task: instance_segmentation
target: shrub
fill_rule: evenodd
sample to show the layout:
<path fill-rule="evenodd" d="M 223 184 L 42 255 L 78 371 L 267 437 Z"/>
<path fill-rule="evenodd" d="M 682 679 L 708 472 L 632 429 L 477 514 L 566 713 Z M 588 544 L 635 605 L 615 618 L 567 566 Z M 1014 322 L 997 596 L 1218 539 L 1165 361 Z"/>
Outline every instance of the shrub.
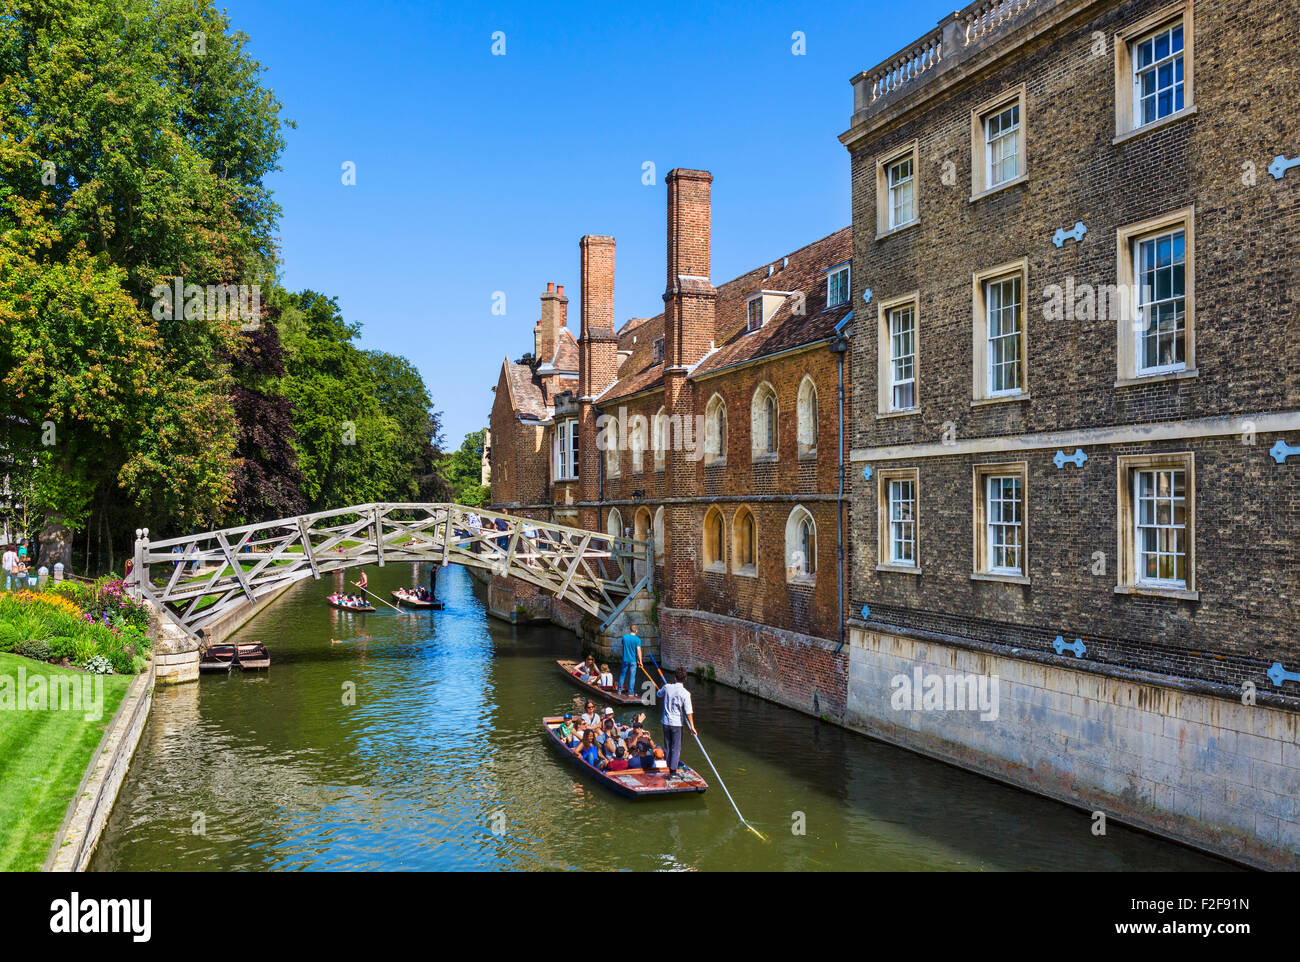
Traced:
<path fill-rule="evenodd" d="M 0 651 L 8 652 L 16 650 L 17 646 L 25 641 L 25 639 L 21 631 L 12 622 L 0 622 Z"/>
<path fill-rule="evenodd" d="M 50 646 L 43 641 L 35 640 L 25 640 L 18 643 L 14 650 L 16 654 L 40 661 L 51 661 L 52 654 Z"/>

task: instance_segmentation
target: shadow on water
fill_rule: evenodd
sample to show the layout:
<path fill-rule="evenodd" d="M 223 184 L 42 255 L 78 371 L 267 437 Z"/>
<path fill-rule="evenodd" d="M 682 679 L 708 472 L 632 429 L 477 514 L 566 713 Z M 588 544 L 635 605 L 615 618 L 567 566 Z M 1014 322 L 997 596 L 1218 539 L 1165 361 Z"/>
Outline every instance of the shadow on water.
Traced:
<path fill-rule="evenodd" d="M 481 591 L 465 571 L 455 566 L 439 575 L 440 612 L 350 614 L 327 607 L 323 599 L 343 578 L 299 584 L 240 633 L 267 643 L 273 658 L 269 672 L 202 678 L 199 683 L 161 691 L 94 863 L 95 869 L 598 869 L 731 870 L 902 869 L 908 870 L 1217 869 L 1230 865 L 1111 824 L 1105 837 L 1094 837 L 1087 814 L 832 726 L 720 685 L 693 681 L 697 720 L 709 752 L 746 817 L 772 839 L 766 845 L 741 827 L 721 788 L 688 737 L 683 758 L 701 770 L 712 786 L 706 795 L 631 802 L 615 796 L 562 764 L 541 735 L 541 716 L 581 707 L 584 695 L 562 677 L 553 660 L 579 651 L 574 635 L 552 627 L 514 628 L 487 617 Z M 427 583 L 427 567 L 370 568 L 372 589 L 382 597 L 400 584 Z"/>

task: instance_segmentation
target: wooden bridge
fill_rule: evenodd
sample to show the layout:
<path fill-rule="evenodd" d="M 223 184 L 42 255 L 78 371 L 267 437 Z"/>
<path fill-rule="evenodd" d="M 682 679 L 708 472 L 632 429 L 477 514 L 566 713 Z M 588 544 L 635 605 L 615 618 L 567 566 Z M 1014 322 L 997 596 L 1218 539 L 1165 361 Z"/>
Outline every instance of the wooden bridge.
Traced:
<path fill-rule="evenodd" d="M 151 542 L 148 529 L 137 530 L 130 587 L 170 616 L 190 635 L 241 604 L 257 601 L 293 582 L 361 565 L 420 562 L 468 565 L 525 581 L 600 618 L 602 629 L 608 627 L 634 597 L 652 587 L 653 543 L 446 503 L 374 503 Z"/>

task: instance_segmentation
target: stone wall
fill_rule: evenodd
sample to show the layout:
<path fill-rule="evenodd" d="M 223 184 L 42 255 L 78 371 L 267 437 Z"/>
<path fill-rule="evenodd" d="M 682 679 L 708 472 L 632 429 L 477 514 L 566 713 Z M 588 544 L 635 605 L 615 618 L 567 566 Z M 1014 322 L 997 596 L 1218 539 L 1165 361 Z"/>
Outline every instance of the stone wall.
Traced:
<path fill-rule="evenodd" d="M 1172 839 L 1263 868 L 1300 870 L 1300 713 L 1262 705 L 1247 706 L 1223 692 L 1148 673 L 1087 671 L 1049 655 L 1029 660 L 988 645 L 969 647 L 854 627 L 850 631 L 846 725 L 867 734 Z M 998 716 L 984 721 L 978 711 L 914 710 L 892 704 L 899 676 L 911 679 L 918 666 L 924 674 L 997 676 Z M 1080 844 L 1088 844 L 1089 825 L 1080 824 Z"/>

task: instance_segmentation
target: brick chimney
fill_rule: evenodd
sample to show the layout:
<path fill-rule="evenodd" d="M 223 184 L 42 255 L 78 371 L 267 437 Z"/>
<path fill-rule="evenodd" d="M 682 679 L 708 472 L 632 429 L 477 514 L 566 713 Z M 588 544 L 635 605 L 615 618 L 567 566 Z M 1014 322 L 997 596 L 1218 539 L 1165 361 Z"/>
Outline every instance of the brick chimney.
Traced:
<path fill-rule="evenodd" d="M 587 235 L 580 240 L 581 262 L 581 317 L 579 398 L 590 398 L 601 393 L 616 379 L 618 366 L 617 341 L 614 330 L 615 239 L 607 236 Z"/>
<path fill-rule="evenodd" d="M 563 285 L 556 286 L 553 282 L 548 282 L 546 292 L 541 295 L 541 317 L 534 329 L 534 357 L 540 363 L 549 364 L 556 354 L 560 329 L 567 326 L 567 297 L 564 296 Z"/>
<path fill-rule="evenodd" d="M 665 294 L 665 360 L 667 369 L 691 366 L 708 351 L 715 337 L 715 314 L 716 292 L 710 280 L 711 208 L 711 173 L 702 170 L 674 169 L 667 176 L 667 286 Z"/>

